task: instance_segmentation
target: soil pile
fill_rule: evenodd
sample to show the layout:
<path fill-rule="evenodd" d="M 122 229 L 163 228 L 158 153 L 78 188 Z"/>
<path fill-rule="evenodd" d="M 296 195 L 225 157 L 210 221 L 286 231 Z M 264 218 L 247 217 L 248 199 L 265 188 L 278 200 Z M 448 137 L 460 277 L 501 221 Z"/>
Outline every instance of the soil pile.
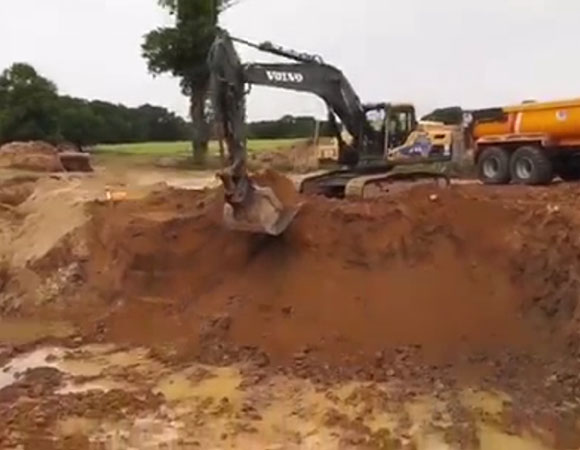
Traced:
<path fill-rule="evenodd" d="M 37 179 L 33 177 L 22 176 L 13 178 L 0 182 L 0 204 L 4 204 L 5 209 L 11 209 L 6 207 L 16 207 L 25 201 L 31 195 L 34 190 Z"/>
<path fill-rule="evenodd" d="M 310 138 L 309 140 L 300 141 L 288 147 L 281 147 L 275 150 L 264 152 L 260 152 L 252 154 L 251 164 L 259 168 L 270 168 L 278 170 L 289 170 L 298 173 L 305 173 L 319 168 L 318 151 L 317 147 Z"/>
<path fill-rule="evenodd" d="M 48 143 L 41 141 L 32 141 L 30 142 L 14 142 L 0 146 L 0 168 L 10 168 L 40 172 L 93 172 L 89 155 L 72 150 L 68 147 L 64 147 L 58 148 Z"/>
<path fill-rule="evenodd" d="M 559 194 L 548 194 L 557 206 L 542 198 L 517 201 L 499 197 L 493 190 L 457 188 L 439 192 L 423 187 L 386 199 L 353 203 L 310 197 L 284 237 L 273 238 L 226 231 L 221 225 L 221 194 L 216 191 L 200 192 L 166 189 L 139 200 L 93 205 L 86 232 L 89 258 L 82 262 L 82 289 L 77 293 L 78 301 L 94 300 L 98 310 L 89 313 L 86 306 L 77 310 L 86 329 L 106 339 L 157 346 L 167 343 L 192 355 L 231 358 L 244 352 L 261 353 L 264 360 L 285 363 L 315 356 L 319 361 L 346 366 L 372 364 L 403 347 L 419 350 L 423 356 L 437 360 L 480 352 L 552 348 L 576 332 L 580 240 L 573 231 L 577 221 L 571 204 L 565 204 Z M 49 253 L 40 266 L 56 268 L 71 265 L 61 250 Z"/>
<path fill-rule="evenodd" d="M 86 198 L 94 198 L 91 192 L 85 192 L 80 187 L 80 183 L 53 179 L 44 179 L 38 181 L 32 186 L 34 190 L 18 208 L 17 213 L 21 216 L 17 223 L 19 230 L 12 236 L 11 251 L 12 264 L 16 267 L 24 267 L 42 259 L 49 252 L 59 252 L 61 248 L 71 236 L 77 230 L 89 219 L 85 211 Z"/>
<path fill-rule="evenodd" d="M 30 142 L 15 142 L 3 145 L 0 149 L 0 168 L 11 168 L 35 171 L 44 172 L 61 172 L 65 170 L 59 158 L 57 148 L 45 142 L 39 141 L 34 141 Z"/>

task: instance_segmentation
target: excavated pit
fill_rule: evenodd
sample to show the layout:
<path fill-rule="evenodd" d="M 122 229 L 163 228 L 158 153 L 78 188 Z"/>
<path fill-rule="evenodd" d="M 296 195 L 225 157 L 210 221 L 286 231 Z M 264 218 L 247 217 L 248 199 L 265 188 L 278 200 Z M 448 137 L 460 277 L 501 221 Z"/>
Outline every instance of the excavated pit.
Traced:
<path fill-rule="evenodd" d="M 286 235 L 276 238 L 226 231 L 221 225 L 221 192 L 164 189 L 139 200 L 90 205 L 91 220 L 82 232 L 89 248 L 69 310 L 78 312 L 83 329 L 105 340 L 154 346 L 169 344 L 183 354 L 222 363 L 250 353 L 280 365 L 306 358 L 335 367 L 368 367 L 406 348 L 426 361 L 440 363 L 461 360 L 477 354 L 497 354 L 508 351 L 552 354 L 564 350 L 578 332 L 578 267 L 580 256 L 572 192 L 528 191 L 515 198 L 478 187 L 456 187 L 440 192 L 421 187 L 389 199 L 351 203 L 310 197 Z M 61 247 L 36 264 L 38 268 L 70 267 Z M 271 179 L 288 196 L 287 201 L 296 201 L 287 184 Z"/>
<path fill-rule="evenodd" d="M 574 185 L 561 184 L 539 189 L 457 185 L 439 192 L 425 186 L 375 201 L 350 202 L 297 196 L 289 182 L 270 171 L 258 180 L 273 187 L 285 204 L 305 203 L 286 235 L 276 238 L 227 231 L 222 224 L 222 194 L 219 190 L 193 191 L 159 187 L 146 196 L 139 190 L 103 193 L 98 183 L 64 180 L 23 180 L 0 187 L 11 207 L 0 212 L 0 308 L 0 448 L 93 448 L 96 442 L 117 442 L 118 426 L 126 435 L 125 447 L 144 448 L 142 438 L 178 448 L 212 448 L 217 444 L 235 448 L 304 448 L 318 441 L 318 448 L 572 449 L 580 447 L 580 328 L 578 303 L 580 264 L 578 193 Z"/>

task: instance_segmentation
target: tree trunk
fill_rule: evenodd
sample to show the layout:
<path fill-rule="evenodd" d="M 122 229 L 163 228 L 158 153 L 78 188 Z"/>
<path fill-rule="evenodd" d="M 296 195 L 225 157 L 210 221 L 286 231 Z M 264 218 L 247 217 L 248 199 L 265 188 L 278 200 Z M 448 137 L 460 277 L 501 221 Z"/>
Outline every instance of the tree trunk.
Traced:
<path fill-rule="evenodd" d="M 209 124 L 208 124 L 205 112 L 205 91 L 203 90 L 193 92 L 190 98 L 190 113 L 192 121 L 193 134 L 192 138 L 193 150 L 193 157 L 195 165 L 205 165 L 207 161 L 209 138 Z"/>

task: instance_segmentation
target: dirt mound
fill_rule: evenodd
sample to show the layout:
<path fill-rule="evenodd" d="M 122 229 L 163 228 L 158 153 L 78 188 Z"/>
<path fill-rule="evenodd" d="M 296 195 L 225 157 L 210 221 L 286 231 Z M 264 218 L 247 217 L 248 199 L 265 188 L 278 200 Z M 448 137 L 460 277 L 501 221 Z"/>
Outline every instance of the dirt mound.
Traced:
<path fill-rule="evenodd" d="M 2 282 L 4 289 L 0 289 L 0 313 L 16 310 L 22 305 L 28 304 L 33 310 L 38 306 L 61 298 L 61 294 L 75 288 L 79 272 L 80 262 L 87 257 L 86 244 L 82 230 L 83 226 L 89 219 L 85 211 L 86 202 L 93 200 L 103 193 L 100 188 L 82 184 L 80 180 L 60 179 L 49 177 L 19 177 L 0 183 L 0 199 L 9 203 L 0 203 L 0 265 L 3 265 Z M 50 266 L 42 265 L 46 259 L 50 259 Z"/>
<path fill-rule="evenodd" d="M 16 208 L 22 215 L 9 241 L 15 257 L 0 266 L 0 311 L 4 316 L 1 297 L 18 284 L 22 290 L 53 301 L 28 303 L 16 311 L 19 317 L 37 314 L 30 326 L 55 318 L 66 323 L 67 332 L 47 335 L 44 344 L 60 344 L 67 364 L 56 370 L 33 366 L 11 385 L 0 389 L 0 448 L 87 448 L 108 439 L 106 424 L 126 424 L 132 435 L 153 429 L 152 421 L 177 423 L 200 448 L 229 444 L 239 431 L 265 440 L 242 444 L 238 448 L 273 446 L 271 428 L 283 430 L 282 443 L 296 438 L 296 449 L 309 445 L 314 429 L 339 437 L 344 447 L 410 447 L 435 431 L 453 448 L 511 448 L 521 443 L 518 436 L 538 436 L 551 448 L 577 448 L 580 387 L 580 284 L 580 247 L 577 185 L 555 185 L 548 188 L 457 186 L 436 193 L 425 186 L 381 200 L 350 202 L 297 196 L 290 182 L 271 171 L 256 175 L 256 183 L 271 185 L 285 203 L 306 202 L 285 236 L 276 238 L 226 231 L 222 225 L 222 193 L 213 190 L 191 191 L 162 187 L 145 198 L 140 190 L 108 202 L 98 186 L 74 185 L 75 180 L 38 180 L 35 192 Z M 36 346 L 27 338 L 25 345 L 0 346 L 0 359 L 5 361 Z M 124 349 L 96 345 L 105 341 L 119 342 Z M 66 367 L 74 367 L 84 374 L 73 378 Z M 62 358 L 51 349 L 51 365 Z M 1 327 L 24 327 L 20 320 Z M 99 377 L 92 372 L 106 362 Z M 510 439 L 499 441 L 496 430 Z M 133 354 L 133 345 L 147 346 Z M 228 366 L 214 370 L 207 363 Z M 21 268 L 22 278 L 9 272 Z M 294 380 L 288 372 L 307 380 Z"/>
<path fill-rule="evenodd" d="M 61 172 L 65 170 L 59 158 L 57 148 L 45 142 L 39 141 L 31 142 L 15 142 L 3 145 L 0 149 L 0 168 L 11 168 L 44 172 Z"/>
<path fill-rule="evenodd" d="M 68 147 L 55 147 L 48 143 L 41 141 L 33 141 L 31 142 L 14 142 L 0 146 L 0 168 L 10 168 L 34 171 L 39 172 L 91 172 L 93 171 L 88 154 L 78 152 Z"/>
<path fill-rule="evenodd" d="M 557 208 L 541 199 L 517 202 L 497 197 L 494 192 L 456 188 L 441 193 L 435 202 L 430 189 L 422 187 L 392 199 L 351 203 L 310 197 L 291 228 L 281 239 L 226 231 L 221 225 L 221 195 L 215 191 L 162 190 L 142 200 L 92 205 L 87 229 L 89 258 L 82 262 L 83 285 L 76 298 L 102 305 L 90 314 L 84 306 L 77 311 L 84 329 L 106 339 L 156 346 L 168 343 L 192 355 L 223 358 L 260 353 L 265 361 L 285 363 L 310 358 L 340 366 L 374 365 L 405 348 L 420 352 L 422 356 L 438 360 L 484 352 L 533 349 L 560 345 L 559 337 L 566 338 L 576 332 L 580 243 L 573 230 L 576 224 L 572 205 L 560 204 Z M 63 267 L 70 263 L 61 251 L 49 253 L 42 266 Z"/>
<path fill-rule="evenodd" d="M 19 205 L 25 201 L 31 195 L 34 190 L 37 179 L 33 177 L 16 177 L 0 183 L 0 204 L 6 205 L 14 207 Z"/>
<path fill-rule="evenodd" d="M 48 253 L 57 251 L 67 241 L 69 233 L 77 229 L 89 219 L 84 210 L 87 198 L 94 198 L 93 194 L 82 190 L 79 183 L 52 179 L 45 179 L 36 183 L 34 190 L 26 200 L 19 206 L 18 211 L 22 218 L 18 224 L 18 231 L 13 237 L 10 247 L 13 267 L 23 267 L 32 264 L 43 258 Z"/>
<path fill-rule="evenodd" d="M 319 168 L 317 148 L 311 140 L 304 140 L 296 143 L 288 147 L 281 147 L 271 151 L 260 152 L 252 154 L 250 163 L 259 168 L 269 168 L 279 170 L 289 170 L 299 173 L 305 173 Z"/>
<path fill-rule="evenodd" d="M 300 196 L 297 192 L 293 182 L 291 180 L 275 171 L 269 169 L 263 170 L 253 174 L 252 179 L 258 186 L 266 186 L 272 189 L 282 204 L 288 207 L 297 207 L 300 202 L 301 204 Z"/>

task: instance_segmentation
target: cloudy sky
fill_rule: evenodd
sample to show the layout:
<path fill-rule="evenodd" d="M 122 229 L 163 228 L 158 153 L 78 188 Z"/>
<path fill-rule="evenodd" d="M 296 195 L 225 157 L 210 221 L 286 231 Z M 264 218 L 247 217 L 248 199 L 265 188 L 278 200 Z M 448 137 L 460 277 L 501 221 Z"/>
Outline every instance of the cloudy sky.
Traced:
<path fill-rule="evenodd" d="M 298 50 L 317 53 L 344 71 L 364 101 L 411 101 L 423 113 L 440 106 L 486 107 L 532 99 L 556 99 L 580 96 L 580 25 L 580 0 L 495 0 L 475 1 L 453 0 L 242 0 L 224 15 L 221 22 L 235 35 L 256 41 L 269 40 Z M 171 22 L 154 0 L 0 0 L 0 69 L 18 61 L 32 63 L 44 75 L 55 81 L 63 93 L 136 105 L 148 102 L 163 105 L 185 115 L 187 100 L 181 96 L 176 81 L 168 77 L 151 78 L 140 55 L 142 36 L 152 28 Z M 286 113 L 324 115 L 323 103 L 313 96 L 255 87 L 249 102 L 249 118 L 276 118 Z M 246 61 L 269 60 L 255 51 L 244 49 L 240 51 Z"/>

